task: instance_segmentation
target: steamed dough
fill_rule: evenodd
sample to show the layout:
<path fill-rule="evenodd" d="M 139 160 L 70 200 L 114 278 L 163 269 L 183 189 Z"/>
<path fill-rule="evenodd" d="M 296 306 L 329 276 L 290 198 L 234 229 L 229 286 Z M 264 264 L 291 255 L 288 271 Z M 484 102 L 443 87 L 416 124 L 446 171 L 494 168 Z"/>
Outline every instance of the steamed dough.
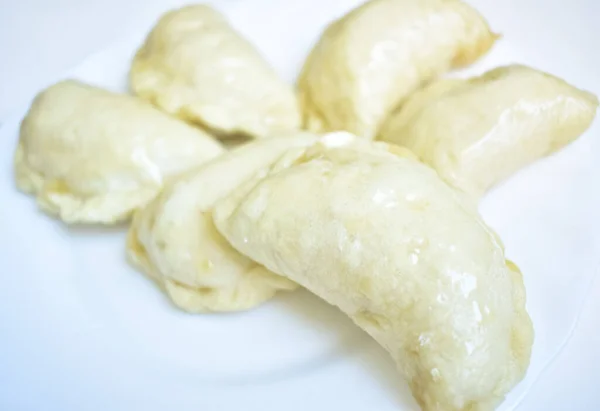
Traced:
<path fill-rule="evenodd" d="M 502 244 L 495 233 L 480 219 L 470 199 L 443 182 L 434 171 L 413 159 L 355 149 L 351 146 L 319 144 L 302 153 L 282 158 L 266 176 L 260 176 L 246 183 L 216 205 L 213 216 L 217 228 L 237 250 L 276 273 L 296 282 L 342 310 L 390 353 L 422 408 L 427 411 L 490 410 L 500 403 L 505 395 L 524 375 L 528 366 L 533 338 L 532 324 L 525 308 L 525 292 L 519 268 L 505 258 Z"/>
<path fill-rule="evenodd" d="M 164 114 L 143 101 L 133 97 L 109 92 L 75 81 L 64 81 L 50 87 L 37 96 L 21 125 L 20 138 L 15 157 L 15 176 L 17 185 L 21 190 L 35 195 L 41 208 L 69 223 L 113 223 L 127 218 L 133 210 L 146 204 L 161 190 L 165 179 L 188 170 L 222 153 L 223 149 L 218 142 L 203 132 Z"/>
<path fill-rule="evenodd" d="M 425 162 L 431 166 L 449 183 L 475 196 L 479 197 L 495 184 L 537 159 L 556 151 L 581 135 L 590 125 L 594 118 L 599 100 L 590 93 L 580 90 L 553 76 L 521 65 L 514 65 L 495 69 L 479 77 L 468 80 L 441 80 L 414 94 L 399 111 L 389 117 L 378 138 L 405 146 L 412 150 Z"/>
<path fill-rule="evenodd" d="M 214 203 L 257 172 L 273 163 L 288 149 L 306 146 L 315 141 L 316 137 L 306 132 L 293 135 L 257 140 L 224 155 L 183 176 L 172 183 L 149 205 L 136 213 L 128 237 L 128 254 L 131 260 L 162 285 L 176 305 L 189 312 L 224 311 L 245 310 L 257 305 L 272 297 L 279 290 L 295 289 L 295 284 L 284 278 L 270 272 L 239 253 L 229 245 L 215 229 L 211 213 Z"/>
<path fill-rule="evenodd" d="M 296 96 L 291 86 L 283 82 L 250 43 L 232 28 L 221 14 L 206 5 L 192 5 L 167 13 L 159 20 L 134 58 L 130 74 L 131 87 L 137 95 L 152 102 L 165 111 L 188 121 L 200 124 L 223 134 L 242 134 L 259 137 L 300 128 L 300 117 Z"/>
<path fill-rule="evenodd" d="M 492 46 L 496 38 L 481 15 L 468 5 L 458 0 L 372 0 L 352 11 L 327 28 L 306 61 L 298 82 L 298 89 L 304 125 L 309 130 L 319 132 L 326 131 L 345 130 L 367 138 L 373 138 L 385 117 L 411 93 L 424 83 L 451 69 L 468 65 L 476 60 Z"/>

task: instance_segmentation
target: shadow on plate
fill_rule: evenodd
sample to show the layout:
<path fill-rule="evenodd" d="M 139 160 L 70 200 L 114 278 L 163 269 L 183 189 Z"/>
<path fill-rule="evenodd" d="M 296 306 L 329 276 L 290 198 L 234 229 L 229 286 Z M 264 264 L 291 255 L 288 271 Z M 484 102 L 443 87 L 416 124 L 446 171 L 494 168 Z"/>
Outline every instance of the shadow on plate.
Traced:
<path fill-rule="evenodd" d="M 387 352 L 337 308 L 330 305 L 318 297 L 302 289 L 291 293 L 280 293 L 270 302 L 264 308 L 283 310 L 294 320 L 321 333 L 328 333 L 337 335 L 337 344 L 328 352 L 312 360 L 261 376 L 255 376 L 250 380 L 229 382 L 235 384 L 266 384 L 279 382 L 285 380 L 303 377 L 325 367 L 347 366 L 371 376 L 386 390 L 390 398 L 394 398 L 401 409 L 417 409 L 407 384 L 397 370 L 394 362 Z"/>

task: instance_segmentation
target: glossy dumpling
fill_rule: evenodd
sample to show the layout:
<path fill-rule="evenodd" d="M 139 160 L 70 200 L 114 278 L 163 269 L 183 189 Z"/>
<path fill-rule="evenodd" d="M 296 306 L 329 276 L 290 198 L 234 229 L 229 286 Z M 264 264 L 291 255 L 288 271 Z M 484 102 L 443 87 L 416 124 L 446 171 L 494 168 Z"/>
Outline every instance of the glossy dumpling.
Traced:
<path fill-rule="evenodd" d="M 580 90 L 553 76 L 522 65 L 513 65 L 495 69 L 479 77 L 468 80 L 441 80 L 414 94 L 398 112 L 390 116 L 380 133 L 380 139 L 408 147 L 425 162 L 433 167 L 449 183 L 475 196 L 479 197 L 495 184 L 535 160 L 556 151 L 577 138 L 589 127 L 594 118 L 599 100 L 590 93 Z"/>
<path fill-rule="evenodd" d="M 113 93 L 74 81 L 64 81 L 50 87 L 37 96 L 21 125 L 20 138 L 15 157 L 15 180 L 20 189 L 36 196 L 39 204 L 43 209 L 69 223 L 112 223 L 128 218 L 133 210 L 146 204 L 160 191 L 165 180 L 199 165 L 221 154 L 224 150 L 218 142 L 208 135 L 157 110 L 147 103 L 134 97 Z"/>
<path fill-rule="evenodd" d="M 236 249 L 274 272 L 298 283 L 343 311 L 389 352 L 409 384 L 413 394 L 425 411 L 492 410 L 524 375 L 528 366 L 533 337 L 531 321 L 525 309 L 525 293 L 521 275 L 517 267 L 505 258 L 502 244 L 495 234 L 479 217 L 472 201 L 442 181 L 433 170 L 415 160 L 342 147 L 328 148 L 322 145 L 274 167 L 269 175 L 251 181 L 217 204 L 213 216 L 218 229 Z"/>
<path fill-rule="evenodd" d="M 496 38 L 481 15 L 468 5 L 458 0 L 372 0 L 352 11 L 327 28 L 307 59 L 298 81 L 298 89 L 304 125 L 309 130 L 320 132 L 325 131 L 345 130 L 367 138 L 373 138 L 385 117 L 411 93 L 424 83 L 452 68 L 465 66 L 475 61 L 492 46 Z"/>
<path fill-rule="evenodd" d="M 282 81 L 251 44 L 232 28 L 220 13 L 206 5 L 191 5 L 165 14 L 157 23 L 134 58 L 130 74 L 131 87 L 137 95 L 152 102 L 167 112 L 189 121 L 200 124 L 221 133 L 223 137 L 233 134 L 242 134 L 259 137 L 300 128 L 300 117 L 296 96 L 292 87 Z"/>
<path fill-rule="evenodd" d="M 294 283 L 267 270 L 233 249 L 214 227 L 211 214 L 214 203 L 259 171 L 277 160 L 286 150 L 309 145 L 316 140 L 316 136 L 306 133 L 259 140 L 236 149 L 204 165 L 173 182 L 149 205 L 136 213 L 128 238 L 128 254 L 131 260 L 162 285 L 173 302 L 179 307 L 189 312 L 232 311 L 249 309 L 269 299 L 279 290 L 289 290 L 295 288 Z"/>

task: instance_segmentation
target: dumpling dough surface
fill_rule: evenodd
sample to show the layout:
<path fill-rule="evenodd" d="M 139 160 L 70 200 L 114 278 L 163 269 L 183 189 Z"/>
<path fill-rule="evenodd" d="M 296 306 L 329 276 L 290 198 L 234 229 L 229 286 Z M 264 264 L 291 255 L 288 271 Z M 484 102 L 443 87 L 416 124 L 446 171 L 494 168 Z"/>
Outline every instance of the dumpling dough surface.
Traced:
<path fill-rule="evenodd" d="M 408 147 L 426 163 L 432 166 L 450 184 L 478 197 L 499 181 L 539 158 L 556 151 L 581 135 L 592 124 L 598 104 L 598 99 L 590 93 L 580 90 L 553 76 L 521 65 L 514 65 L 495 69 L 479 77 L 468 80 L 441 80 L 414 94 L 397 113 L 391 115 L 380 133 L 380 139 Z"/>
<path fill-rule="evenodd" d="M 164 110 L 183 119 L 200 124 L 225 134 L 243 134 L 260 137 L 296 129 L 300 127 L 300 116 L 296 96 L 292 87 L 282 81 L 251 44 L 233 29 L 221 14 L 206 5 L 193 5 L 169 12 L 162 17 L 147 38 L 145 43 L 134 58 L 130 74 L 131 87 L 137 95 L 152 102 Z"/>
<path fill-rule="evenodd" d="M 214 203 L 243 182 L 253 177 L 258 171 L 276 161 L 286 150 L 307 146 L 316 140 L 316 136 L 306 133 L 264 139 L 249 143 L 206 164 L 173 182 L 149 205 L 136 213 L 128 238 L 128 255 L 132 261 L 160 283 L 177 306 L 189 312 L 232 311 L 249 309 L 269 299 L 279 290 L 295 289 L 295 284 L 281 276 L 275 275 L 233 249 L 214 227 L 211 213 Z"/>
<path fill-rule="evenodd" d="M 492 410 L 523 376 L 528 366 L 533 335 L 530 319 L 525 309 L 525 293 L 521 275 L 517 267 L 505 259 L 502 243 L 479 217 L 472 202 L 442 181 L 433 170 L 413 160 L 349 149 L 316 147 L 272 170 L 270 174 L 247 183 L 216 205 L 213 216 L 218 229 L 236 249 L 269 269 L 298 283 L 343 311 L 388 351 L 409 383 L 413 394 L 425 411 Z"/>
<path fill-rule="evenodd" d="M 210 136 L 157 110 L 145 102 L 134 97 L 113 93 L 74 81 L 63 81 L 41 92 L 36 98 L 21 125 L 20 138 L 15 157 L 15 176 L 18 187 L 24 191 L 36 195 L 39 205 L 47 212 L 57 215 L 67 223 L 112 223 L 128 218 L 133 210 L 146 204 L 160 191 L 165 180 L 217 156 L 223 152 L 222 146 Z"/>
<path fill-rule="evenodd" d="M 452 68 L 465 66 L 475 61 L 492 46 L 496 38 L 481 15 L 469 6 L 458 0 L 372 0 L 354 10 L 328 27 L 306 61 L 298 82 L 298 90 L 305 128 L 315 132 L 345 130 L 367 138 L 373 138 L 385 117 L 411 93 L 421 85 Z"/>

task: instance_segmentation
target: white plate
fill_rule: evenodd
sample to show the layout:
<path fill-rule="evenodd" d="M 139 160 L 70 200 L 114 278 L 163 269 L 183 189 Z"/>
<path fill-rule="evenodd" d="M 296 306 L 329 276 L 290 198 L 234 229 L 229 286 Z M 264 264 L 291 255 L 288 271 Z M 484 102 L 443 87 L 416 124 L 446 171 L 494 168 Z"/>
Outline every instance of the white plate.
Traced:
<path fill-rule="evenodd" d="M 258 309 L 240 314 L 188 315 L 175 309 L 151 281 L 125 264 L 123 244 L 125 228 L 69 228 L 39 212 L 32 199 L 14 191 L 12 176 L 12 156 L 24 110 L 0 128 L 0 263 L 0 409 L 55 410 L 241 410 L 280 411 L 340 409 L 349 410 L 418 410 L 388 355 L 338 311 L 306 292 L 284 293 Z M 599 148 L 594 139 L 600 129 L 597 123 L 583 137 L 559 153 L 536 163 L 493 191 L 482 204 L 482 214 L 504 239 L 508 256 L 522 267 L 528 292 L 528 308 L 537 331 L 532 360 L 526 379 L 511 393 L 501 409 L 512 410 L 568 340 L 596 270 L 600 247 L 597 182 L 600 178 Z M 543 31 L 553 15 L 543 20 L 530 0 L 518 11 L 495 1 L 472 1 L 504 37 L 488 57 L 462 75 L 480 73 L 499 64 L 522 62 L 552 72 L 583 88 L 599 92 L 597 74 L 579 49 L 572 48 L 568 29 Z M 251 39 L 282 74 L 292 81 L 309 47 L 327 22 L 357 4 L 357 0 L 308 0 L 289 2 L 273 0 L 215 2 L 231 19 L 236 27 Z M 148 29 L 142 27 L 135 35 L 90 58 L 67 75 L 116 90 L 125 90 L 129 59 Z M 593 16 L 574 9 L 573 26 L 589 24 Z"/>

